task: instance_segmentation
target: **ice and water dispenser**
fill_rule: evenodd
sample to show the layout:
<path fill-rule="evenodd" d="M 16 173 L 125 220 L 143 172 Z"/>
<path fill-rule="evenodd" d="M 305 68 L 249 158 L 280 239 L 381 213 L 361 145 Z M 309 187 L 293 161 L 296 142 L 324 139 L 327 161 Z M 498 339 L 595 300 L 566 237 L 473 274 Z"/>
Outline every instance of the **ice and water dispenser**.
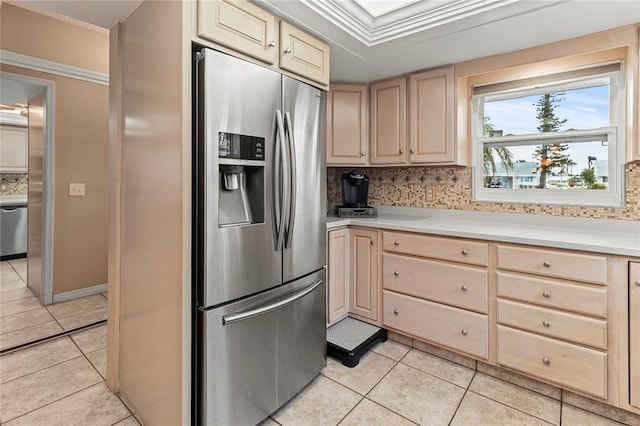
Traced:
<path fill-rule="evenodd" d="M 219 210 L 218 215 L 220 227 L 238 226 L 264 222 L 265 160 L 265 138 L 220 132 L 218 136 L 219 184 Z"/>

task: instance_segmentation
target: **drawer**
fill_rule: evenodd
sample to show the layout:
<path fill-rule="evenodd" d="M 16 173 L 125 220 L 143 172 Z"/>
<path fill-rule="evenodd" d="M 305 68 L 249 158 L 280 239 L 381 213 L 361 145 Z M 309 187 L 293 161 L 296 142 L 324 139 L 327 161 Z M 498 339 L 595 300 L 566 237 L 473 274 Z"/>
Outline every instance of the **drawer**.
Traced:
<path fill-rule="evenodd" d="M 402 233 L 387 231 L 383 233 L 383 247 L 385 251 L 446 260 L 484 266 L 488 265 L 488 243 L 474 242 L 462 239 L 435 237 L 426 235 Z"/>
<path fill-rule="evenodd" d="M 456 265 L 423 259 L 383 253 L 383 288 L 483 313 L 487 313 L 488 295 L 487 270 Z"/>
<path fill-rule="evenodd" d="M 607 317 L 607 291 L 603 289 L 583 287 L 577 285 L 513 274 L 497 272 L 497 292 L 498 296 L 510 298 L 543 305 L 601 317 Z"/>
<path fill-rule="evenodd" d="M 570 341 L 603 349 L 607 348 L 607 322 L 581 316 L 504 300 L 498 300 L 498 323 L 503 324 Z"/>
<path fill-rule="evenodd" d="M 607 279 L 607 257 L 572 253 L 559 250 L 551 250 L 505 246 L 498 245 L 498 268 L 548 276 L 606 285 Z"/>
<path fill-rule="evenodd" d="M 396 330 L 457 350 L 485 359 L 488 359 L 488 319 L 486 315 L 474 313 L 428 301 L 384 290 L 383 295 L 383 324 Z"/>
<path fill-rule="evenodd" d="M 543 379 L 606 399 L 607 367 L 607 357 L 606 353 L 590 349 L 498 325 L 498 363 Z"/>

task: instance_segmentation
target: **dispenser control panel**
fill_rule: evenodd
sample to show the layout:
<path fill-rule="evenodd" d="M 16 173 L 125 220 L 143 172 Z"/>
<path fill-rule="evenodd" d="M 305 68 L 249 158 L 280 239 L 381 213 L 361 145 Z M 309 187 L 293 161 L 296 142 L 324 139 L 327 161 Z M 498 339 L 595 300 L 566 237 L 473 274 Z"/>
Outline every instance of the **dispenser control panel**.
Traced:
<path fill-rule="evenodd" d="M 253 160 L 265 161 L 265 138 L 223 132 L 219 132 L 219 140 L 218 144 L 219 152 L 219 158 Z"/>

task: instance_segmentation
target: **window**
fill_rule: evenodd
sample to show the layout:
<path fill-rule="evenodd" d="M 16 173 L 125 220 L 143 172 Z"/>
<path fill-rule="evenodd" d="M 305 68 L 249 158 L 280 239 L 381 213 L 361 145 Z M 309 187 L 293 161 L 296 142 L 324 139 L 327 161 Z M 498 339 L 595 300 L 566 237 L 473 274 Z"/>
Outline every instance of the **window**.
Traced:
<path fill-rule="evenodd" d="M 472 124 L 474 167 L 474 199 L 480 201 L 606 206 L 622 206 L 624 201 L 623 163 L 624 159 L 624 110 L 625 100 L 623 62 L 592 67 L 539 77 L 474 87 Z"/>

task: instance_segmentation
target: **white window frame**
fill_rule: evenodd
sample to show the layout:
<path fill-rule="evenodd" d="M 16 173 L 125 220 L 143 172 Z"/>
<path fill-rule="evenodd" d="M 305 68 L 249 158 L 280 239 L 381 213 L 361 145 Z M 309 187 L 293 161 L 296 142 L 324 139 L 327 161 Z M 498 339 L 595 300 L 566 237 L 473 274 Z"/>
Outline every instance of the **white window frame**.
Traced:
<path fill-rule="evenodd" d="M 624 166 L 625 134 L 625 92 L 624 63 L 621 62 L 619 71 L 567 81 L 560 81 L 528 87 L 510 88 L 502 92 L 484 93 L 472 97 L 472 144 L 473 172 L 472 197 L 473 201 L 485 201 L 511 203 L 571 205 L 586 206 L 623 207 L 625 203 Z M 484 146 L 493 146 L 536 145 L 570 141 L 577 142 L 597 139 L 606 138 L 608 145 L 608 163 L 609 181 L 607 190 L 533 190 L 484 188 Z M 511 136 L 496 136 L 490 137 L 482 136 L 484 125 L 484 101 L 489 100 L 496 100 L 558 92 L 592 86 L 594 81 L 608 79 L 610 90 L 610 127 L 583 130 Z"/>

